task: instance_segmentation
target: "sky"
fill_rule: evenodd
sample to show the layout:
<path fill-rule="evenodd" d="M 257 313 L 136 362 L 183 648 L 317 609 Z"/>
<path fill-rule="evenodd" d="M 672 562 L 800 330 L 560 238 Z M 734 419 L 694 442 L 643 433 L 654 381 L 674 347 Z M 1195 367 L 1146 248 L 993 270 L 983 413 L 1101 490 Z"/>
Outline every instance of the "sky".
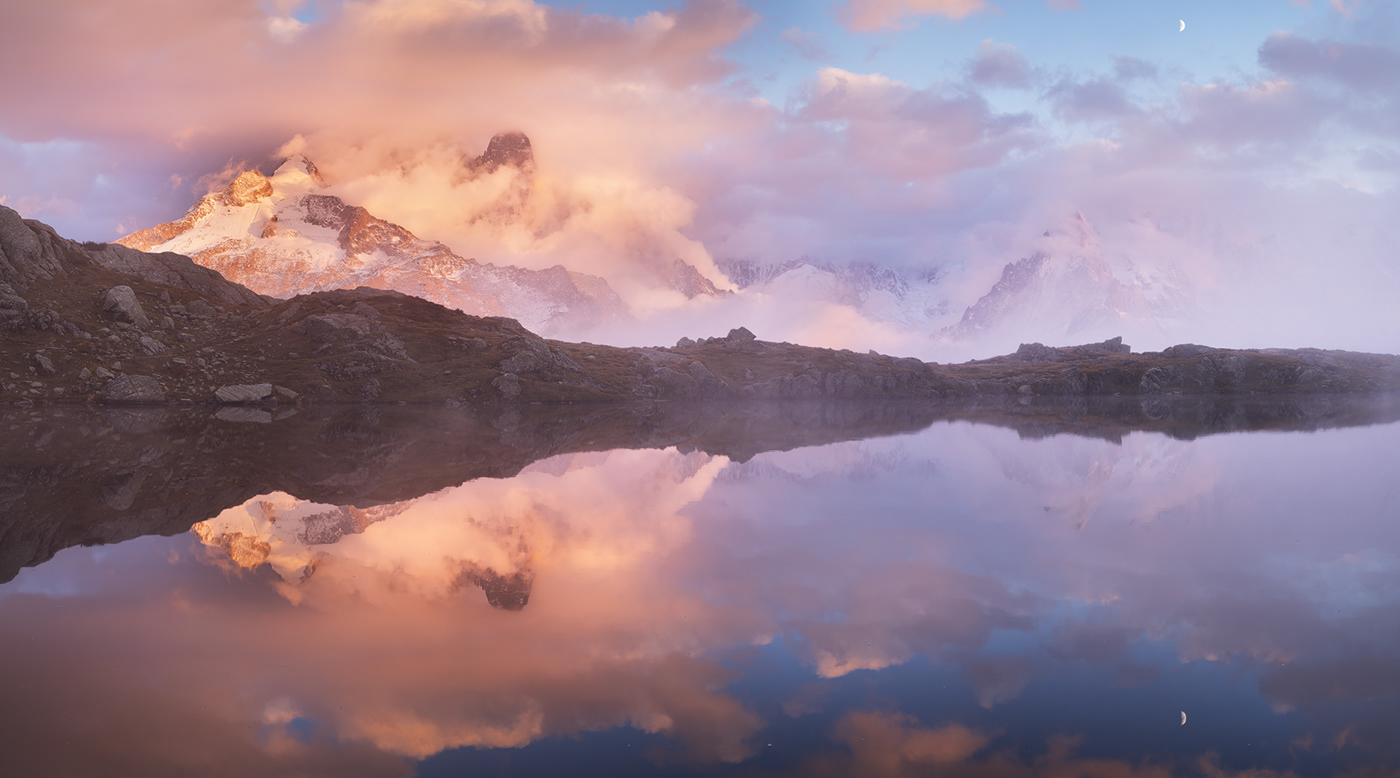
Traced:
<path fill-rule="evenodd" d="M 626 264 L 669 253 L 718 278 L 723 261 L 877 263 L 913 277 L 935 273 L 950 324 L 1045 232 L 1083 213 L 1119 277 L 1190 278 L 1193 308 L 1144 335 L 1155 348 L 1192 337 L 1223 345 L 1310 345 L 1400 351 L 1400 324 L 1389 303 L 1400 288 L 1389 227 L 1400 207 L 1400 8 L 1379 0 L 1242 0 L 1235 2 L 1060 0 L 692 0 L 688 2 L 481 0 L 77 0 L 45 5 L 1 0 L 0 63 L 10 75 L 0 88 L 0 202 L 80 240 L 108 240 L 174 218 L 236 174 L 297 149 L 311 156 L 340 195 L 471 257 L 536 267 L 558 263 L 609 277 Z M 481 194 L 443 176 L 441 161 L 479 153 L 493 133 L 514 129 L 532 137 L 538 164 L 538 210 L 530 224 L 484 234 L 457 205 Z M 799 331 L 811 341 L 837 343 L 836 332 L 924 354 L 907 332 L 864 314 L 826 311 L 821 323 Z M 628 299 L 643 314 L 672 302 Z"/>

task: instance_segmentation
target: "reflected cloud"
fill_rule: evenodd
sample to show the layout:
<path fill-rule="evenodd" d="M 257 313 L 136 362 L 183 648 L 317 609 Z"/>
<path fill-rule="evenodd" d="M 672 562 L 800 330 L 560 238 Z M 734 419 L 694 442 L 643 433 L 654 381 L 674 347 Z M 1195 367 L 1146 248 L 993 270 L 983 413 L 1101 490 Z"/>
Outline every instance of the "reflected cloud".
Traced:
<path fill-rule="evenodd" d="M 525 748 L 548 739 L 629 728 L 661 738 L 658 760 L 724 766 L 762 755 L 777 717 L 809 722 L 829 739 L 800 756 L 805 775 L 1048 774 L 1166 775 L 1169 768 L 1103 757 L 1104 732 L 1054 742 L 1031 761 L 1006 744 L 1055 734 L 1017 729 L 1070 677 L 1089 694 L 1161 695 L 1214 668 L 1245 681 L 1213 694 L 1244 695 L 1314 745 L 1344 740 L 1348 754 L 1393 754 L 1383 728 L 1398 719 L 1395 698 L 1400 529 L 1376 520 L 1396 508 L 1391 459 L 1397 425 L 1289 434 L 1222 435 L 1191 441 L 1131 432 L 1113 441 L 1064 435 L 1024 439 L 1013 429 L 944 421 L 920 433 L 753 454 L 747 461 L 677 448 L 576 452 L 541 458 L 508 477 L 488 477 L 367 508 L 307 500 L 285 491 L 259 495 L 198 524 L 184 542 L 151 538 L 101 550 L 69 549 L 45 566 L 23 570 L 0 597 L 0 679 L 7 689 L 30 683 L 10 736 L 47 743 L 81 699 L 96 717 L 135 704 L 141 721 L 170 723 L 126 734 L 123 746 L 89 737 L 86 749 L 198 771 L 168 741 L 185 737 L 234 764 L 261 764 L 272 775 L 365 752 L 385 773 L 451 749 Z M 1166 739 L 1165 731 L 1145 737 L 1165 763 L 1228 776 L 1238 765 Z M 956 689 L 920 703 L 903 690 L 872 706 L 890 680 L 921 674 L 923 661 L 943 670 Z M 792 667 L 794 675 L 755 698 L 742 650 Z"/>

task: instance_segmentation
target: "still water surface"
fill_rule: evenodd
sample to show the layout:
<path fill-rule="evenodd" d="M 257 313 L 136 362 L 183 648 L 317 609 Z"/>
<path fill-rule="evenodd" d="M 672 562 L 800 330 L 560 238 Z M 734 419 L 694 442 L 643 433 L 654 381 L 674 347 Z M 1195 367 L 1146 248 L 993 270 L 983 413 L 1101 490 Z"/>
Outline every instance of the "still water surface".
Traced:
<path fill-rule="evenodd" d="M 220 434 L 246 436 L 249 425 L 198 427 L 44 418 L 51 439 L 78 423 L 97 449 L 132 440 L 126 471 L 92 487 L 106 533 L 126 513 L 163 533 L 89 548 L 18 526 L 49 501 L 80 492 L 58 470 L 5 469 L 6 554 L 43 559 L 0 586 L 0 751 L 4 775 L 601 775 L 1327 775 L 1400 764 L 1400 423 L 1305 431 L 1230 432 L 1183 440 L 1158 432 L 1029 438 L 1008 427 L 946 419 L 879 436 L 726 455 L 690 445 L 592 450 L 575 431 L 563 453 L 524 456 L 508 477 L 486 476 L 392 500 L 316 501 L 358 489 L 375 477 L 351 462 L 295 494 L 275 477 L 169 469 L 135 478 L 170 455 L 158 438 L 217 451 Z M 426 434 L 371 444 L 398 484 L 432 468 L 405 452 L 434 446 Z M 205 515 L 159 514 L 161 498 Z M 518 421 L 492 427 L 508 443 Z M 188 495 L 225 495 L 206 506 Z"/>

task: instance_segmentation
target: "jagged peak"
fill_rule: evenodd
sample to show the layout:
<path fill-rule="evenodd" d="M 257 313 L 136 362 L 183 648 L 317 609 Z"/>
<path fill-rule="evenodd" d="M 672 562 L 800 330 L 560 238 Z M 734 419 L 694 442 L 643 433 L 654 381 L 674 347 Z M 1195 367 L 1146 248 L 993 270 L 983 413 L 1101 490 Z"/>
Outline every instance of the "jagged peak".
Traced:
<path fill-rule="evenodd" d="M 298 153 L 290 156 L 283 160 L 271 177 L 272 184 L 279 194 L 286 195 L 296 192 L 314 191 L 325 187 L 326 183 L 317 166 L 306 155 Z"/>
<path fill-rule="evenodd" d="M 1050 249 L 1062 247 L 1084 250 L 1097 248 L 1099 241 L 1096 231 L 1086 217 L 1079 211 L 1075 211 L 1058 224 L 1044 232 L 1042 243 L 1045 247 Z"/>
<path fill-rule="evenodd" d="M 530 140 L 523 132 L 509 131 L 497 134 L 491 138 L 485 152 L 467 164 L 473 170 L 489 174 L 503 166 L 510 165 L 522 170 L 533 165 L 533 152 Z"/>
<path fill-rule="evenodd" d="M 305 175 L 319 184 L 324 184 L 324 178 L 317 167 L 306 155 L 298 153 L 287 157 L 281 162 L 273 174 L 273 178 L 288 175 Z"/>

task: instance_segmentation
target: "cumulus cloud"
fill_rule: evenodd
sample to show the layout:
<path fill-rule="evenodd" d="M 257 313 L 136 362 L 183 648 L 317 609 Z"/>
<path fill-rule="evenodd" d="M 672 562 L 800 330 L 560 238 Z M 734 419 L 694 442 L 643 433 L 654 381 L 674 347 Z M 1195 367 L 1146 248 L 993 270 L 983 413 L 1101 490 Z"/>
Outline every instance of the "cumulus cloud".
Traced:
<path fill-rule="evenodd" d="M 350 3 L 320 20 L 291 47 L 268 36 L 268 20 L 256 1 L 172 3 L 144 0 L 116 10 L 97 2 L 59 14 L 34 7 L 19 8 L 0 34 L 0 65 L 45 74 L 44 79 L 15 79 L 0 88 L 4 100 L 34 109 L 6 114 L 0 132 L 10 138 L 136 135 L 194 146 L 233 146 L 255 138 L 267 152 L 296 133 L 336 133 L 350 142 L 396 139 L 408 149 L 426 141 L 469 138 L 478 143 L 504 127 L 518 127 L 548 136 L 552 127 L 572 142 L 542 144 L 563 160 L 597 159 L 599 165 L 626 172 L 719 135 L 725 112 L 705 121 L 705 111 L 723 103 L 686 89 L 722 77 L 731 68 L 716 51 L 751 25 L 754 15 L 732 0 L 697 0 L 675 11 L 621 20 L 553 9 L 526 1 L 453 3 L 436 0 L 378 0 Z M 656 132 L 655 119 L 672 115 L 667 132 Z"/>
<path fill-rule="evenodd" d="M 851 30 L 864 32 L 888 28 L 897 28 L 908 23 L 905 18 L 935 15 L 957 20 L 986 8 L 985 0 L 847 0 L 836 10 L 839 21 Z"/>
<path fill-rule="evenodd" d="M 1286 32 L 1275 32 L 1268 37 L 1258 50 L 1258 58 L 1261 65 L 1289 78 L 1319 78 L 1362 91 L 1393 93 L 1400 81 L 1400 50 L 1374 43 L 1350 43 L 1334 40 L 1311 40 Z"/>
<path fill-rule="evenodd" d="M 292 43 L 306 31 L 308 25 L 293 17 L 268 17 L 268 29 L 269 35 L 280 42 L 285 43 Z"/>
<path fill-rule="evenodd" d="M 969 63 L 968 74 L 970 81 L 980 85 L 1019 88 L 1028 86 L 1031 74 L 1030 64 L 1015 46 L 986 39 L 979 44 L 976 57 Z"/>
<path fill-rule="evenodd" d="M 1111 120 L 1122 118 L 1136 110 L 1127 92 L 1117 81 L 1106 79 L 1096 79 L 1088 81 L 1058 84 L 1050 90 L 1057 112 L 1067 120 L 1077 122 Z"/>
<path fill-rule="evenodd" d="M 1025 134 L 1029 117 L 996 114 L 980 95 L 951 92 L 939 88 L 915 89 L 877 73 L 860 74 L 827 67 L 818 74 L 811 97 L 802 110 L 802 118 L 843 124 L 845 146 L 852 159 L 882 178 L 901 180 L 939 178 L 964 169 L 991 166 L 1030 141 Z"/>

